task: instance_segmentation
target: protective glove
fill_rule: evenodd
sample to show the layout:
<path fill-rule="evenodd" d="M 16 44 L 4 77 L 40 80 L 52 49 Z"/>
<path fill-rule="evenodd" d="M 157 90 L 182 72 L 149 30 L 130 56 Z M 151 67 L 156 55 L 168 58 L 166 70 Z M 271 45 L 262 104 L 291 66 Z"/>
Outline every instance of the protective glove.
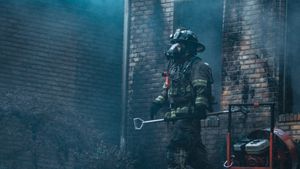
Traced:
<path fill-rule="evenodd" d="M 171 112 L 166 112 L 164 117 L 165 121 L 172 121 L 176 119 L 176 111 L 174 110 L 169 111 Z"/>
<path fill-rule="evenodd" d="M 161 105 L 159 103 L 155 102 L 153 102 L 150 108 L 150 119 L 154 119 L 154 117 L 157 113 L 161 107 Z"/>

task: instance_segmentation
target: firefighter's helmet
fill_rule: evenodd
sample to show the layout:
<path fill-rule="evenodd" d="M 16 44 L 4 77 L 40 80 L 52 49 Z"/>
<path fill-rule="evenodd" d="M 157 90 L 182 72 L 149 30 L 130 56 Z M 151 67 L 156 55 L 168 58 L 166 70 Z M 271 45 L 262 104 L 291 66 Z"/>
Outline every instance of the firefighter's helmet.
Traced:
<path fill-rule="evenodd" d="M 197 52 L 203 52 L 205 50 L 205 46 L 199 42 L 197 36 L 190 30 L 184 28 L 180 28 L 175 31 L 175 33 L 170 35 L 170 40 L 171 44 L 174 44 L 180 42 L 187 43 L 191 45 L 194 45 L 197 50 Z"/>

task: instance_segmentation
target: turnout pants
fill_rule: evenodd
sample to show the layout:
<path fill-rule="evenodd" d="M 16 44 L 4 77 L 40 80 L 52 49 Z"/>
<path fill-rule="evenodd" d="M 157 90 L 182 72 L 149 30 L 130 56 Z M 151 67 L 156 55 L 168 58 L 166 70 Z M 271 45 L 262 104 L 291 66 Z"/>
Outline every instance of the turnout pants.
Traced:
<path fill-rule="evenodd" d="M 208 169 L 208 165 L 207 154 L 205 147 L 202 143 L 201 138 L 200 120 L 180 120 L 175 122 L 173 130 L 170 141 L 167 147 L 167 159 L 168 169 Z"/>

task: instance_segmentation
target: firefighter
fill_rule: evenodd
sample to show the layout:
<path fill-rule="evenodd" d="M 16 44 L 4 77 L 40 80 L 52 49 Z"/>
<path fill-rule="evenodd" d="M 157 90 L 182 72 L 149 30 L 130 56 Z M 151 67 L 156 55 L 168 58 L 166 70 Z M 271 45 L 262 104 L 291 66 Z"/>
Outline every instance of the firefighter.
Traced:
<path fill-rule="evenodd" d="M 182 28 L 177 30 L 170 37 L 171 46 L 165 55 L 166 55 L 168 61 L 167 72 L 163 73 L 166 79 L 164 84 L 162 93 L 152 102 L 150 114 L 152 120 L 163 105 L 168 105 L 167 111 L 165 114 L 165 120 L 174 122 L 173 123 L 171 138 L 167 147 L 167 159 L 168 169 L 202 169 L 207 168 L 207 160 L 205 148 L 201 141 L 200 120 L 205 119 L 208 111 L 211 111 L 211 88 L 213 81 L 211 69 L 207 63 L 203 62 L 200 57 L 196 56 L 198 52 L 202 52 L 205 50 L 205 46 L 199 42 L 195 34 L 190 30 Z"/>

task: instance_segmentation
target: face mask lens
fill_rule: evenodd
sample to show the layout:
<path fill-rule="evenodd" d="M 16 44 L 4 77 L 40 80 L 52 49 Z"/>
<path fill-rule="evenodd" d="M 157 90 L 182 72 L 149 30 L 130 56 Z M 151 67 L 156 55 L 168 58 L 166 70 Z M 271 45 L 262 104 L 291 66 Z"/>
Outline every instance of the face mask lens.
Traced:
<path fill-rule="evenodd" d="M 169 59 L 177 59 L 181 57 L 179 56 L 181 56 L 183 52 L 182 47 L 179 43 L 174 43 L 176 44 L 173 44 L 165 54 L 168 60 Z"/>

